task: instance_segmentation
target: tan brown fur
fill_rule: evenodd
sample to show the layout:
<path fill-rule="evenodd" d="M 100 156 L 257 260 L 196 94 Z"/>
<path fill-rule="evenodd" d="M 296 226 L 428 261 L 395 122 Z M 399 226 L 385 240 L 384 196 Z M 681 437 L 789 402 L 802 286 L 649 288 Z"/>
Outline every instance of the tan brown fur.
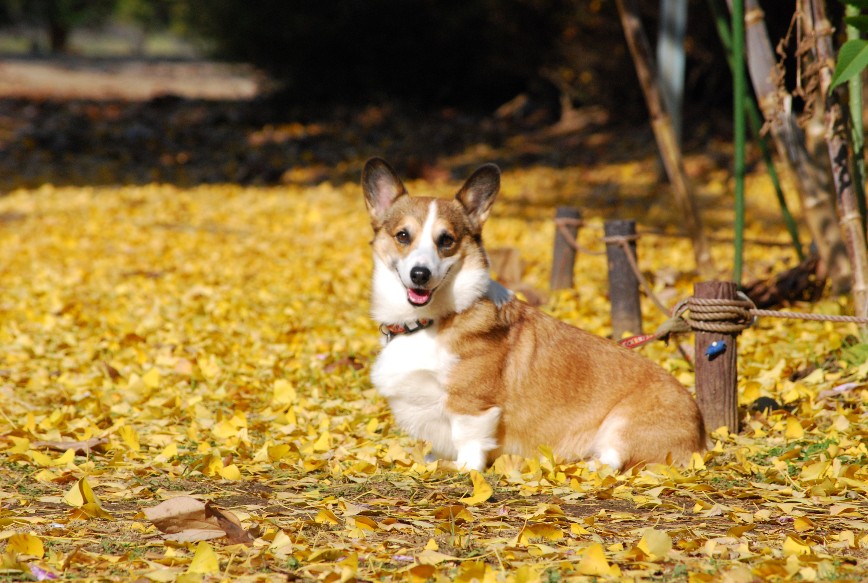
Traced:
<path fill-rule="evenodd" d="M 446 384 L 448 410 L 456 413 L 477 415 L 494 406 L 502 408 L 499 441 L 501 448 L 489 453 L 489 462 L 501 453 L 537 456 L 539 445 L 548 445 L 563 459 L 593 457 L 592 445 L 597 432 L 607 416 L 616 415 L 627 420 L 618 439 L 625 468 L 641 462 L 672 462 L 683 465 L 688 463 L 694 451 L 704 451 L 706 438 L 702 417 L 692 396 L 671 374 L 639 354 L 609 341 L 559 321 L 517 299 L 499 308 L 486 299 L 465 312 L 454 315 L 443 322 L 438 336 L 458 358 Z"/>

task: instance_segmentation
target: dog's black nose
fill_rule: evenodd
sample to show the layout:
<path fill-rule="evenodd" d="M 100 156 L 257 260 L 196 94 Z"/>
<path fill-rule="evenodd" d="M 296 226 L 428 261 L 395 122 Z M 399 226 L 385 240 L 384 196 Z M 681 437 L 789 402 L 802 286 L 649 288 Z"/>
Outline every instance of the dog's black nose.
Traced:
<path fill-rule="evenodd" d="M 419 285 L 425 285 L 429 280 L 431 276 L 431 271 L 426 267 L 420 266 L 416 266 L 411 269 L 410 274 L 410 278 L 413 283 Z"/>

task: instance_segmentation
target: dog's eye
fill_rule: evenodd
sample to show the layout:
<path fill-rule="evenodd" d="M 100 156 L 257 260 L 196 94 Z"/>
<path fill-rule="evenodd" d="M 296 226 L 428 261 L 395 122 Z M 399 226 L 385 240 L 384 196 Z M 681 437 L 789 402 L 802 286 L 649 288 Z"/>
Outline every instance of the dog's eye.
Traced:
<path fill-rule="evenodd" d="M 395 234 L 395 238 L 401 245 L 406 245 L 410 243 L 410 235 L 408 231 L 403 229 Z"/>
<path fill-rule="evenodd" d="M 442 233 L 437 241 L 437 244 L 440 249 L 447 250 L 451 248 L 455 244 L 455 240 L 453 236 L 447 233 Z"/>

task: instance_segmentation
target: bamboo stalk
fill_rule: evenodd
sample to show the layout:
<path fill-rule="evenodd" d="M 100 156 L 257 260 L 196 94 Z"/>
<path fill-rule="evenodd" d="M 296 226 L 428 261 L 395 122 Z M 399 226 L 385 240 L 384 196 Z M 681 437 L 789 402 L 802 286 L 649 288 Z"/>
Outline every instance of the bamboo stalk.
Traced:
<path fill-rule="evenodd" d="M 866 195 L 865 191 L 866 169 L 864 146 L 863 108 L 862 91 L 862 74 L 854 76 L 848 83 L 850 116 L 851 114 L 851 139 L 853 148 L 854 160 L 853 171 L 858 205 L 862 218 L 862 227 L 864 232 L 866 225 Z M 851 25 L 846 25 L 847 40 L 860 39 L 860 30 Z M 845 10 L 845 16 L 861 16 L 861 9 L 857 6 L 847 3 Z"/>
<path fill-rule="evenodd" d="M 786 102 L 781 103 L 781 97 L 774 82 L 775 58 L 765 25 L 764 14 L 756 0 L 745 0 L 746 43 L 749 74 L 764 117 L 768 124 L 780 158 L 796 178 L 796 183 L 806 224 L 820 256 L 822 275 L 829 275 L 833 293 L 844 293 L 850 289 L 852 269 L 849 262 L 824 169 L 819 167 L 805 146 L 804 136 Z"/>
<path fill-rule="evenodd" d="M 868 316 L 868 251 L 851 168 L 851 153 L 848 138 L 848 111 L 838 89 L 830 91 L 831 81 L 833 73 L 834 53 L 832 42 L 832 28 L 826 17 L 823 0 L 801 0 L 806 33 L 813 37 L 816 60 L 819 65 L 819 89 L 823 98 L 827 143 L 838 206 L 839 221 L 847 251 L 853 270 L 853 283 L 852 287 L 855 315 L 859 317 Z"/>
<path fill-rule="evenodd" d="M 756 140 L 766 169 L 775 191 L 776 197 L 781 210 L 781 214 L 797 255 L 800 262 L 805 260 L 805 254 L 799 236 L 798 227 L 786 201 L 779 177 L 770 152 L 768 141 L 762 131 L 762 125 L 757 105 L 752 95 L 746 92 L 745 97 L 745 106 L 749 126 L 751 133 Z M 706 0 L 713 15 L 720 39 L 725 51 L 731 71 L 736 71 L 732 56 L 732 41 L 729 20 L 722 5 L 722 0 Z"/>
<path fill-rule="evenodd" d="M 746 87 L 744 57 L 744 0 L 733 0 L 732 20 L 733 102 L 734 146 L 735 209 L 734 258 L 733 280 L 737 285 L 741 284 L 743 265 L 745 208 L 745 109 Z"/>
<path fill-rule="evenodd" d="M 616 0 L 625 35 L 643 91 L 650 114 L 652 127 L 662 160 L 675 195 L 676 202 L 684 218 L 686 229 L 692 241 L 695 261 L 698 271 L 705 277 L 713 276 L 714 268 L 708 242 L 704 233 L 697 205 L 684 170 L 681 152 L 670 118 L 663 105 L 659 89 L 655 82 L 656 76 L 649 43 L 639 18 L 636 0 Z"/>

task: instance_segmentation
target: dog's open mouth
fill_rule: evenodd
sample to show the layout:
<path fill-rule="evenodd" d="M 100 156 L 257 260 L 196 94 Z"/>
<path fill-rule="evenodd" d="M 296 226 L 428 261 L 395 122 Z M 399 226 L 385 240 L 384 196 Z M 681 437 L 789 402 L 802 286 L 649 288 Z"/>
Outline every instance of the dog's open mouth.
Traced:
<path fill-rule="evenodd" d="M 408 296 L 408 300 L 412 305 L 420 307 L 425 305 L 430 301 L 433 294 L 433 290 L 408 288 L 407 290 Z"/>

